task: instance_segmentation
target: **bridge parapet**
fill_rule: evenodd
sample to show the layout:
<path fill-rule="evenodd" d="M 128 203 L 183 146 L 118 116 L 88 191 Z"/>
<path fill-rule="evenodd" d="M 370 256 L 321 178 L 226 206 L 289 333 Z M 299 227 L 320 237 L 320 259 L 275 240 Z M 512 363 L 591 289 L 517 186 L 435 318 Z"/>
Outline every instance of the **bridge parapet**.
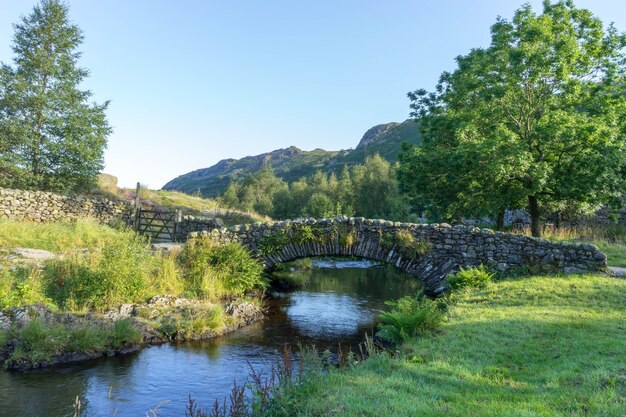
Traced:
<path fill-rule="evenodd" d="M 445 276 L 463 267 L 484 264 L 502 271 L 528 266 L 548 272 L 560 271 L 570 273 L 606 270 L 606 256 L 594 245 L 550 241 L 545 239 L 458 225 L 398 223 L 384 220 L 340 216 L 335 218 L 315 219 L 304 219 L 241 225 L 192 233 L 189 237 L 205 236 L 223 243 L 237 241 L 248 247 L 264 264 L 267 269 L 272 269 L 278 262 L 286 262 L 301 258 L 320 256 L 351 256 L 389 263 L 420 279 L 429 293 L 438 294 L 445 288 Z"/>

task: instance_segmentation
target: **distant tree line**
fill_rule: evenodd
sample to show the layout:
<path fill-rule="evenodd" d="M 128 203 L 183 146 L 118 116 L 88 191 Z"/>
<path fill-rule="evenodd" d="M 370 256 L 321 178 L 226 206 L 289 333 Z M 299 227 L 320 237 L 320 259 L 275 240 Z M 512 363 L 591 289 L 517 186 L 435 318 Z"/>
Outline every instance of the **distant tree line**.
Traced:
<path fill-rule="evenodd" d="M 309 177 L 303 177 L 289 184 L 276 176 L 268 163 L 257 173 L 248 175 L 243 181 L 231 183 L 220 198 L 221 202 L 228 207 L 241 210 L 253 210 L 277 219 L 292 219 L 300 217 L 313 217 L 317 218 L 341 215 L 360 216 L 370 218 L 382 218 L 399 221 L 408 219 L 410 215 L 408 204 L 404 197 L 400 194 L 396 177 L 396 167 L 378 155 L 367 157 L 364 163 L 350 167 L 344 166 L 339 175 L 319 171 Z"/>

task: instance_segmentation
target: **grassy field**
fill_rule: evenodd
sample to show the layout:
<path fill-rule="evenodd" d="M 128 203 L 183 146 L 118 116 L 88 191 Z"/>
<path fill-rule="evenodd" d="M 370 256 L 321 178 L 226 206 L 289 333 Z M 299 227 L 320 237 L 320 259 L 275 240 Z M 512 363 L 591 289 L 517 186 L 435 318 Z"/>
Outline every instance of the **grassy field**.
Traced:
<path fill-rule="evenodd" d="M 601 241 L 596 241 L 591 243 L 593 243 L 597 245 L 599 249 L 607 255 L 607 262 L 609 266 L 626 267 L 626 244 L 612 243 L 605 242 Z"/>
<path fill-rule="evenodd" d="M 20 222 L 16 221 L 0 220 L 0 249 L 6 249 L 18 247 L 49 250 L 56 253 L 70 251 L 78 249 L 100 247 L 116 239 L 121 234 L 118 230 L 97 223 L 91 220 L 85 219 L 72 222 L 46 223 Z"/>
<path fill-rule="evenodd" d="M 379 353 L 359 365 L 328 372 L 326 377 L 294 388 L 279 400 L 274 414 L 284 416 L 468 416 L 495 417 L 568 416 L 623 417 L 626 407 L 626 280 L 594 275 L 561 277 L 538 277 L 511 279 L 493 283 L 484 288 L 456 293 L 448 318 L 440 332 L 411 340 L 401 346 L 396 354 Z"/>

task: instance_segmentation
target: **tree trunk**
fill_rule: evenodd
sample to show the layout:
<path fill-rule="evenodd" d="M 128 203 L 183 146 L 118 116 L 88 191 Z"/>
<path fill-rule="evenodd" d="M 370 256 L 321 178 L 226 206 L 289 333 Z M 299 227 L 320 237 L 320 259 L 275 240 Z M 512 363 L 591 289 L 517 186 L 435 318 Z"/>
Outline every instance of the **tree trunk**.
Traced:
<path fill-rule="evenodd" d="M 500 231 L 504 229 L 504 218 L 505 214 L 504 210 L 500 210 L 497 214 L 496 225 L 497 230 L 501 230 Z"/>
<path fill-rule="evenodd" d="M 531 233 L 533 237 L 541 237 L 540 220 L 540 212 L 538 204 L 538 200 L 536 196 L 528 196 L 529 212 L 531 219 Z"/>
<path fill-rule="evenodd" d="M 562 218 L 563 216 L 561 211 L 557 211 L 555 215 L 555 228 L 560 229 L 562 224 Z"/>

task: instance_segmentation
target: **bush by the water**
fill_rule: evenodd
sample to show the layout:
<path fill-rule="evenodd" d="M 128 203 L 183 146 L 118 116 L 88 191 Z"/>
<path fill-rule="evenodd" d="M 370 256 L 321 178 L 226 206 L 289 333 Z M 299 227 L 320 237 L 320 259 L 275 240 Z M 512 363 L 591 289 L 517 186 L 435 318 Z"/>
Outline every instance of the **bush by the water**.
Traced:
<path fill-rule="evenodd" d="M 448 276 L 448 282 L 451 289 L 472 288 L 485 288 L 495 275 L 494 273 L 489 272 L 485 266 L 481 264 L 481 265 L 477 267 L 462 268 L 456 273 Z"/>
<path fill-rule="evenodd" d="M 164 266 L 171 268 L 167 260 L 150 254 L 148 240 L 130 231 L 123 231 L 118 234 L 117 238 L 101 248 L 84 253 L 78 253 L 61 260 L 50 261 L 46 264 L 43 274 L 46 281 L 47 295 L 59 306 L 72 309 L 94 309 L 98 310 L 128 302 L 140 302 L 153 293 L 156 287 L 174 292 L 180 291 L 181 287 L 175 274 L 168 274 L 163 271 Z"/>
<path fill-rule="evenodd" d="M 445 314 L 439 301 L 424 297 L 422 293 L 415 296 L 409 296 L 401 298 L 396 301 L 387 301 L 386 304 L 394 308 L 390 311 L 381 313 L 380 317 L 382 321 L 379 325 L 380 330 L 378 331 L 377 336 L 392 343 L 399 344 L 409 339 L 437 329 L 442 325 Z"/>
<path fill-rule="evenodd" d="M 184 273 L 186 284 L 195 295 L 212 300 L 228 297 L 236 297 L 252 291 L 265 289 L 266 283 L 263 277 L 263 267 L 261 263 L 252 257 L 250 253 L 239 243 L 220 244 L 208 238 L 203 237 L 189 240 L 179 255 L 179 261 Z"/>

